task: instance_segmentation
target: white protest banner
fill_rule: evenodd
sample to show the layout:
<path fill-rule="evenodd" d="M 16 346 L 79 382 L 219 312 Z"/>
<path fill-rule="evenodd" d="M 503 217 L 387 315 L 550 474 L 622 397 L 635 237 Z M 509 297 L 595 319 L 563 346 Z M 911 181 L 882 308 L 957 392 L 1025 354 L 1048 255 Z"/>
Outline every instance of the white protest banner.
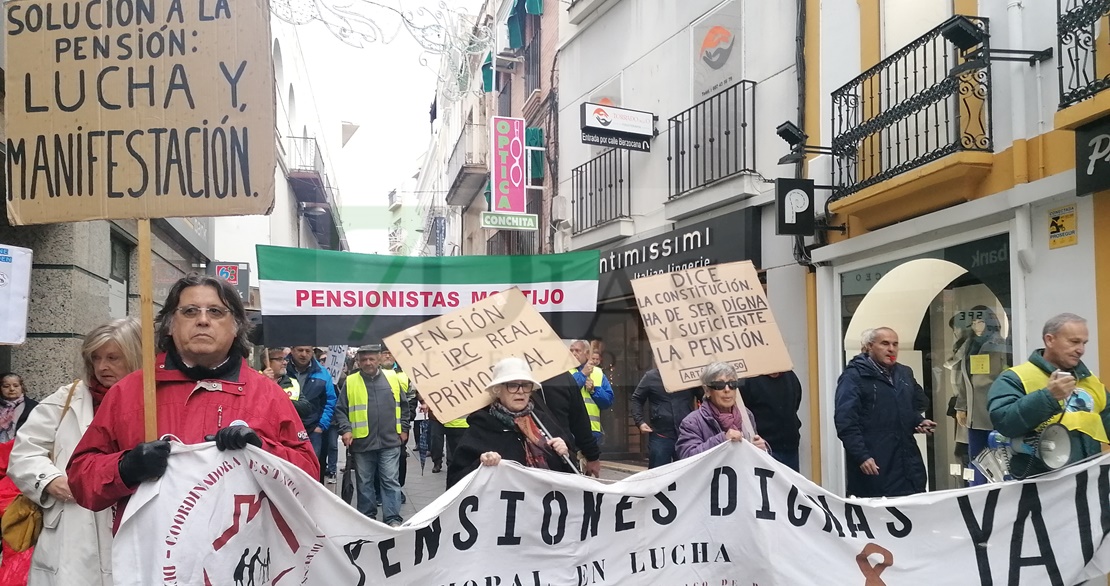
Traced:
<path fill-rule="evenodd" d="M 576 362 L 565 344 L 521 292 L 515 287 L 503 292 L 491 295 L 471 305 L 406 329 L 385 339 L 385 343 L 439 421 L 448 421 L 468 414 L 489 404 L 492 399 L 484 390 L 491 377 L 491 369 L 502 358 L 512 356 L 523 358 L 527 361 L 536 379 L 542 381 L 576 367 Z"/>
<path fill-rule="evenodd" d="M 741 378 L 791 370 L 792 364 L 755 269 L 750 261 L 736 262 L 644 277 L 631 282 L 649 341 L 666 390 L 672 392 L 696 386 L 705 366 L 717 361 L 732 363 Z"/>
<path fill-rule="evenodd" d="M 396 584 L 458 586 L 636 585 L 683 584 L 742 586 L 801 585 L 1071 585 L 1105 574 L 1110 566 L 1110 457 L 1078 464 L 1038 479 L 889 499 L 842 499 L 815 485 L 745 442 L 725 444 L 703 454 L 608 484 L 580 476 L 526 468 L 514 463 L 479 468 L 396 530 L 362 516 L 298 468 L 257 448 L 220 452 L 211 444 L 176 448 L 160 481 L 143 483 L 131 499 L 113 546 L 114 581 L 119 586 L 162 584 L 197 586 L 236 584 L 235 576 L 254 575 L 258 584 Z"/>
<path fill-rule="evenodd" d="M 347 354 L 348 346 L 344 345 L 330 345 L 326 357 L 325 366 L 332 378 L 333 382 L 338 382 L 347 359 Z"/>
<path fill-rule="evenodd" d="M 13 345 L 22 344 L 26 338 L 32 260 L 33 250 L 0 244 L 0 344 Z"/>
<path fill-rule="evenodd" d="M 218 0 L 183 2 L 179 0 L 142 0 L 73 2 L 60 0 L 5 0 L 7 194 L 9 219 L 16 225 L 107 219 L 219 216 L 269 213 L 274 201 L 275 106 L 268 2 L 257 0 Z"/>

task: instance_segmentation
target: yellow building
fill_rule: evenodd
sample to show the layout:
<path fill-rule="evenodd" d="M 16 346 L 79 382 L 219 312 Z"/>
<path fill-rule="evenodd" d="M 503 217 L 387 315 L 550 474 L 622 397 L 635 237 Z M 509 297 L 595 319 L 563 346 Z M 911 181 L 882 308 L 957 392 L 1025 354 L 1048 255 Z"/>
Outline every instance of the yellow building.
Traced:
<path fill-rule="evenodd" d="M 1106 3 L 1082 0 L 1009 2 L 1005 0 L 809 0 L 806 42 L 807 90 L 806 144 L 819 153 L 808 160 L 808 177 L 832 189 L 818 192 L 818 212 L 824 198 L 828 225 L 844 226 L 845 232 L 827 231 L 810 251 L 816 267 L 809 286 L 816 353 L 811 353 L 813 400 L 813 479 L 843 494 L 845 460 L 832 420 L 835 383 L 848 357 L 860 352 L 859 334 L 867 327 L 891 326 L 901 335 L 901 361 L 911 366 L 932 401 L 931 417 L 941 424 L 933 438 L 921 441 L 933 490 L 962 486 L 964 463 L 956 456 L 957 424 L 945 414 L 954 391 L 951 376 L 957 334 L 985 310 L 995 316 L 999 335 L 1010 348 L 1010 363 L 1021 362 L 1041 344 L 1041 328 L 1046 319 L 1065 310 L 1088 318 L 1092 334 L 1085 361 L 1096 372 L 1110 360 L 1110 193 L 1110 158 L 1110 19 Z"/>

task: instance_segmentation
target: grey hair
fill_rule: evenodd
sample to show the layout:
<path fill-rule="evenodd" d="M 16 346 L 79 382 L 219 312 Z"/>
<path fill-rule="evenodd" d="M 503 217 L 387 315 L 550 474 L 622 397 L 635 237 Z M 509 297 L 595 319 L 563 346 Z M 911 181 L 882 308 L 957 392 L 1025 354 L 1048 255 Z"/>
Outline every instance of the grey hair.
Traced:
<path fill-rule="evenodd" d="M 884 331 L 888 331 L 897 335 L 897 334 L 892 328 L 884 326 L 874 328 L 870 328 L 863 331 L 861 335 L 861 350 L 866 350 L 867 346 L 868 346 L 875 342 L 878 337 L 879 332 Z"/>
<path fill-rule="evenodd" d="M 703 370 L 701 377 L 701 384 L 707 385 L 723 375 L 731 379 L 736 379 L 738 375 L 735 367 L 728 363 L 724 362 L 715 362 L 706 366 Z"/>
<path fill-rule="evenodd" d="M 1067 323 L 1075 323 L 1086 324 L 1087 320 L 1079 315 L 1072 313 L 1061 313 L 1051 318 L 1045 322 L 1042 332 L 1042 337 L 1051 334 L 1057 334 Z"/>
<path fill-rule="evenodd" d="M 591 344 L 587 340 L 581 339 L 574 339 L 569 346 L 571 348 L 576 345 L 582 345 L 587 350 L 591 350 Z"/>
<path fill-rule="evenodd" d="M 83 375 L 87 384 L 91 385 L 97 381 L 92 357 L 93 353 L 109 342 L 116 342 L 123 354 L 124 361 L 128 373 L 142 368 L 141 341 L 141 327 L 139 321 L 133 317 L 127 317 L 114 320 L 101 325 L 90 331 L 85 337 L 80 352 L 83 364 Z"/>

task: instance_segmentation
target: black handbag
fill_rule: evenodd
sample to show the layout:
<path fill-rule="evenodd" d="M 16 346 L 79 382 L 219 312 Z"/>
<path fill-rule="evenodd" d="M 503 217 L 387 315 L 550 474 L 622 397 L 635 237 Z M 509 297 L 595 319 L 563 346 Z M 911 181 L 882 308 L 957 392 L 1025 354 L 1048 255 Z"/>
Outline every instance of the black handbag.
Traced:
<path fill-rule="evenodd" d="M 341 498 L 349 504 L 354 505 L 355 485 L 356 480 L 355 471 L 354 460 L 348 447 L 346 455 L 346 466 L 341 481 Z"/>

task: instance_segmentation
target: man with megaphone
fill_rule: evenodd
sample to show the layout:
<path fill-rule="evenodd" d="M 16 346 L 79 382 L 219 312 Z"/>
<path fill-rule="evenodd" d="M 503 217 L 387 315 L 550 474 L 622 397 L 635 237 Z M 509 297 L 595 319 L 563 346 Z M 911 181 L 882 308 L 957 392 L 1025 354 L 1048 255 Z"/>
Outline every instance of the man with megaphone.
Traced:
<path fill-rule="evenodd" d="M 1023 438 L 1027 443 L 1051 425 L 1058 424 L 1067 428 L 1070 441 L 1070 454 L 1065 463 L 1070 464 L 1099 453 L 1103 444 L 1108 443 L 1107 431 L 1110 427 L 1110 401 L 1104 385 L 1081 361 L 1089 335 L 1086 319 L 1074 314 L 1062 313 L 1048 320 L 1042 329 L 1044 348 L 1035 350 L 1026 362 L 1005 371 L 993 383 L 987 396 L 991 420 L 997 431 L 1008 438 Z M 1059 466 L 1052 463 L 1049 453 L 1016 453 L 1011 456 L 1010 473 L 1019 479 L 1046 472 Z"/>

